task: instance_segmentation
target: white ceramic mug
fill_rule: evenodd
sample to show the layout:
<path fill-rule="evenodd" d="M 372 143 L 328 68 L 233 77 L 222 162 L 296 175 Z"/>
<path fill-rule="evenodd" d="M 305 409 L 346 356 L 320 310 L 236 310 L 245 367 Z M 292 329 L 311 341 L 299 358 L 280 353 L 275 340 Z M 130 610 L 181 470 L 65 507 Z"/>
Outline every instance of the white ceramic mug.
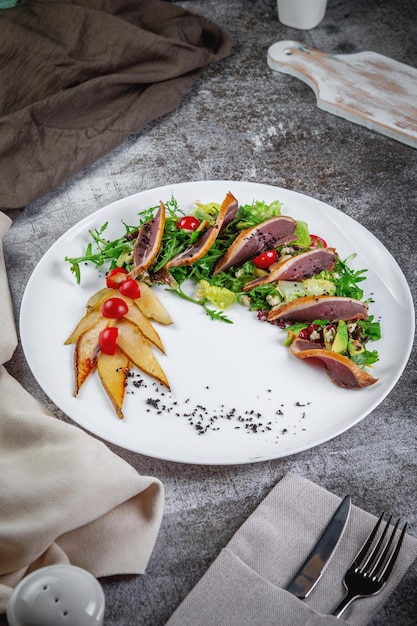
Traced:
<path fill-rule="evenodd" d="M 304 30 L 312 29 L 320 23 L 324 17 L 327 5 L 327 0 L 277 0 L 278 16 L 279 21 L 285 25 Z"/>

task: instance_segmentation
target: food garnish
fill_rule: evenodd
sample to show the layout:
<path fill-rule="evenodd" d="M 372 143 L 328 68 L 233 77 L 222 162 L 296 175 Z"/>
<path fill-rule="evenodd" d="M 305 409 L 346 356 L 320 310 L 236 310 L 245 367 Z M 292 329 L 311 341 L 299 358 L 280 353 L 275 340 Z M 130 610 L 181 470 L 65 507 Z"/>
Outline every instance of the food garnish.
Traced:
<path fill-rule="evenodd" d="M 106 354 L 99 370 L 104 386 L 109 390 L 109 358 L 122 352 L 128 360 L 128 368 L 133 362 L 166 385 L 167 380 L 148 354 L 145 366 L 128 342 L 140 343 L 134 333 L 144 336 L 146 345 L 163 347 L 133 315 L 142 312 L 146 319 L 153 316 L 142 309 L 154 284 L 164 284 L 171 293 L 200 306 L 213 319 L 233 323 L 224 312 L 231 306 L 240 304 L 257 313 L 257 317 L 287 331 L 284 343 L 298 359 L 321 361 L 334 384 L 353 390 L 373 384 L 379 379 L 364 371 L 378 360 L 378 351 L 368 349 L 369 342 L 381 338 L 380 324 L 368 313 L 372 298 L 365 298 L 361 284 L 365 279 L 366 269 L 354 270 L 349 265 L 355 255 L 343 260 L 321 235 L 310 234 L 308 224 L 282 214 L 282 205 L 278 200 L 268 204 L 259 200 L 242 206 L 232 194 L 228 193 L 221 203 L 196 203 L 193 212 L 184 214 L 174 197 L 139 214 L 139 224 L 132 226 L 124 224 L 125 234 L 111 243 L 104 238 L 107 223 L 97 230 L 90 231 L 93 241 L 80 258 L 66 258 L 79 283 L 81 279 L 80 263 L 89 262 L 98 267 L 107 265 L 106 287 L 89 300 L 86 314 L 68 340 L 80 345 L 81 363 L 76 365 L 77 391 L 88 374 L 97 364 L 99 354 Z M 117 385 L 119 400 L 113 402 L 120 414 L 120 387 L 122 377 L 118 372 Z M 195 286 L 194 297 L 183 289 L 191 281 Z M 102 319 L 110 320 L 108 326 L 118 331 L 117 341 L 115 332 L 102 327 Z M 161 323 L 172 323 L 165 310 L 165 320 Z M 91 345 L 94 333 L 97 338 L 96 347 Z M 103 315 L 96 314 L 99 307 Z"/>
<path fill-rule="evenodd" d="M 164 353 L 164 348 L 158 333 L 151 322 L 155 321 L 164 324 L 172 324 L 170 316 L 151 288 L 128 277 L 127 271 L 113 272 L 111 279 L 124 276 L 124 280 L 114 282 L 114 287 L 107 286 L 91 296 L 86 306 L 87 312 L 65 342 L 66 346 L 75 343 L 74 360 L 75 385 L 74 396 L 78 395 L 81 387 L 90 375 L 96 370 L 119 418 L 123 419 L 123 405 L 129 371 L 134 366 L 152 377 L 169 389 L 169 382 L 153 352 L 154 346 Z M 134 282 L 137 289 L 130 287 L 126 290 L 123 285 L 129 285 L 130 281 Z M 107 280 L 107 285 L 113 284 Z M 126 291 L 130 292 L 131 296 L 127 295 Z"/>

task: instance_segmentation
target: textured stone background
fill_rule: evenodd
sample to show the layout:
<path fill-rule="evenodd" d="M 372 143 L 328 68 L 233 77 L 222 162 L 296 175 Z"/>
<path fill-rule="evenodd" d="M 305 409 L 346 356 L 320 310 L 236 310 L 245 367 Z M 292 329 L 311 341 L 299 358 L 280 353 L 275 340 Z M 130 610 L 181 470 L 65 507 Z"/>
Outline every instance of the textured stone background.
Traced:
<path fill-rule="evenodd" d="M 180 4 L 213 20 L 231 35 L 235 43 L 232 55 L 219 65 L 209 68 L 176 111 L 149 125 L 140 135 L 133 135 L 116 150 L 18 215 L 5 241 L 5 256 L 17 316 L 22 295 L 33 266 L 60 235 L 88 213 L 124 196 L 164 184 L 193 180 L 230 179 L 254 181 L 281 186 L 319 198 L 351 216 L 377 236 L 399 263 L 412 291 L 416 294 L 417 150 L 317 109 L 313 90 L 297 79 L 271 71 L 266 64 L 267 48 L 281 39 L 297 40 L 331 53 L 352 53 L 370 49 L 417 67 L 417 4 L 412 0 L 330 0 L 324 21 L 312 31 L 297 31 L 279 24 L 275 0 L 183 0 Z M 416 351 L 414 347 L 408 366 L 394 390 L 366 419 L 344 434 L 316 448 L 285 459 L 242 466 L 191 466 L 156 460 L 109 446 L 142 473 L 158 476 L 166 487 L 166 503 L 163 523 L 146 575 L 104 581 L 107 600 L 106 626 L 127 625 L 161 626 L 248 516 L 287 470 L 297 472 L 341 496 L 351 492 L 354 504 L 378 515 L 382 509 L 402 516 L 410 522 L 410 533 L 417 537 L 417 496 Z M 372 626 L 415 625 L 417 610 L 417 568 L 416 564 L 372 622 Z M 66 420 L 37 386 L 19 348 L 8 366 L 9 371 L 58 416 Z"/>

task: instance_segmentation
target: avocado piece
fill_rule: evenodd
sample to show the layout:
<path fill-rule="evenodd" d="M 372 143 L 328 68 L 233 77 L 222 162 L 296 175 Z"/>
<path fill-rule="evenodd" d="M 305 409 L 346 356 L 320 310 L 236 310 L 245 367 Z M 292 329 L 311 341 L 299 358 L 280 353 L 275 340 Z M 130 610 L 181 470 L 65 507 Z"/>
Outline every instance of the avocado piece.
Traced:
<path fill-rule="evenodd" d="M 348 352 L 350 356 L 351 356 L 364 352 L 364 346 L 357 340 L 351 339 L 351 337 L 348 341 Z"/>
<path fill-rule="evenodd" d="M 334 340 L 332 346 L 332 351 L 341 354 L 346 354 L 348 347 L 348 331 L 346 322 L 343 320 L 339 320 L 338 323 L 337 329 Z"/>
<path fill-rule="evenodd" d="M 284 346 L 288 348 L 297 337 L 297 333 L 291 330 L 288 330 L 287 333 L 287 337 L 284 343 Z"/>

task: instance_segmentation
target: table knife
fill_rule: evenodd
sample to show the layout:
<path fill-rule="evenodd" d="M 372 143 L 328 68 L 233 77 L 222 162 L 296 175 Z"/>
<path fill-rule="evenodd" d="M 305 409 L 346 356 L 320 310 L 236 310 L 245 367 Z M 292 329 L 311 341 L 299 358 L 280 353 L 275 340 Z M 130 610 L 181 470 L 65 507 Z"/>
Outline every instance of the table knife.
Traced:
<path fill-rule="evenodd" d="M 285 589 L 301 599 L 306 598 L 317 583 L 321 576 L 327 564 L 331 558 L 342 536 L 349 517 L 351 506 L 351 496 L 345 496 L 317 543 L 312 550 L 289 584 Z"/>

